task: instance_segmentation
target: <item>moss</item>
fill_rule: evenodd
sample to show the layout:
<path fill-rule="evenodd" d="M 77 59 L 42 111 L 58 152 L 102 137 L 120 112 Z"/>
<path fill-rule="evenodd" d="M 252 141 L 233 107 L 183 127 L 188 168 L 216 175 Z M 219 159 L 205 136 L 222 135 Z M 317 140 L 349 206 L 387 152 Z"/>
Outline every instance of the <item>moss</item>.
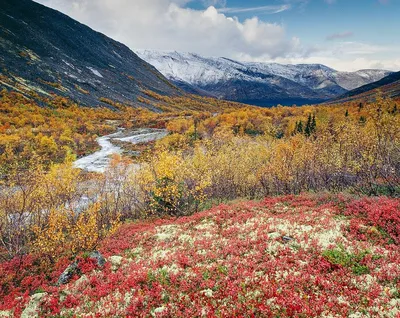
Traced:
<path fill-rule="evenodd" d="M 338 265 L 345 267 L 350 268 L 355 275 L 361 275 L 368 274 L 370 271 L 368 267 L 362 263 L 362 262 L 366 255 L 370 254 L 370 252 L 366 250 L 355 254 L 350 253 L 346 251 L 342 246 L 338 248 L 325 250 L 322 254 L 323 257 L 328 260 L 331 264 Z"/>

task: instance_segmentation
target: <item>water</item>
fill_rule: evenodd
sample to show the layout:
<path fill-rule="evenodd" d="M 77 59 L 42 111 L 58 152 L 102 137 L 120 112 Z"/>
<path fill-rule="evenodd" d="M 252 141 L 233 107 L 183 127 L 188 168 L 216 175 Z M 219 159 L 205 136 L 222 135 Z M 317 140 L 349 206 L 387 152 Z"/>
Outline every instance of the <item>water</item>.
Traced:
<path fill-rule="evenodd" d="M 145 128 L 129 132 L 125 132 L 121 130 L 113 134 L 97 138 L 97 141 L 101 149 L 93 154 L 83 157 L 74 162 L 74 167 L 90 172 L 104 173 L 104 171 L 108 168 L 113 154 L 120 154 L 124 151 L 121 147 L 117 146 L 112 143 L 113 139 L 134 144 L 149 142 L 157 140 L 164 137 L 169 133 L 165 130 L 157 129 Z"/>

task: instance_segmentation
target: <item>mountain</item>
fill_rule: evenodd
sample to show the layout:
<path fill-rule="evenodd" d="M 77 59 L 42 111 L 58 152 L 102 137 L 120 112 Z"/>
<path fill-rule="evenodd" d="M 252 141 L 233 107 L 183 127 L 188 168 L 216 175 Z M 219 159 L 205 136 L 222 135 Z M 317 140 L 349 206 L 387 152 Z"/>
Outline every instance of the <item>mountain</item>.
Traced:
<path fill-rule="evenodd" d="M 274 63 L 262 63 L 240 62 L 225 58 L 207 58 L 197 54 L 173 52 L 163 52 L 147 50 L 140 50 L 135 52 L 143 59 L 154 66 L 164 75 L 176 85 L 186 91 L 192 93 L 209 95 L 214 97 L 263 106 L 267 106 L 279 103 L 288 105 L 295 104 L 318 103 L 339 96 L 350 90 L 380 79 L 389 74 L 389 71 L 379 70 L 363 70 L 355 72 L 340 72 L 326 66 L 318 64 L 285 65 Z"/>
<path fill-rule="evenodd" d="M 389 75 L 378 81 L 360 87 L 350 91 L 334 100 L 333 102 L 343 102 L 353 100 L 365 100 L 374 99 L 377 93 L 380 92 L 385 96 L 392 98 L 400 98 L 400 72 L 396 72 Z"/>
<path fill-rule="evenodd" d="M 29 95 L 37 94 L 48 97 L 52 93 L 70 98 L 84 105 L 94 106 L 99 105 L 106 105 L 108 100 L 129 104 L 139 104 L 136 97 L 143 95 L 142 90 L 150 90 L 162 95 L 178 95 L 182 92 L 170 83 L 167 79 L 152 66 L 141 59 L 126 46 L 102 34 L 97 32 L 59 12 L 41 5 L 30 0 L 0 0 L 1 5 L 0 18 L 0 88 L 14 89 Z"/>

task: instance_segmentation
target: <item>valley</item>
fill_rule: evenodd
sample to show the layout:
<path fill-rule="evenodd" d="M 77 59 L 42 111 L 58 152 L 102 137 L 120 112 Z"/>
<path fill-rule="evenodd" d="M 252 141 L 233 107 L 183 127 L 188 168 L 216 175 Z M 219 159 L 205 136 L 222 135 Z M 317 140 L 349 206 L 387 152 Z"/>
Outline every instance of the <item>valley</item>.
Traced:
<path fill-rule="evenodd" d="M 351 31 L 337 33 L 338 20 L 345 26 L 347 14 L 364 26 L 379 17 L 379 10 L 396 9 L 394 1 L 375 1 L 374 19 L 363 18 L 368 5 L 352 10 L 345 1 L 290 1 L 261 7 L 252 0 L 215 1 L 203 11 L 204 1 L 149 0 L 122 1 L 2 0 L 0 14 L 0 318 L 83 317 L 299 317 L 400 318 L 400 77 L 389 62 L 391 46 L 358 43 L 363 36 Z M 311 48 L 293 34 L 304 28 L 285 29 L 284 21 L 300 21 L 313 36 L 324 40 Z M 392 35 L 374 25 L 374 33 L 379 33 L 379 44 Z M 327 22 L 338 11 L 341 19 Z M 321 14 L 309 16 L 311 6 Z M 308 26 L 321 17 L 317 27 Z M 381 59 L 368 60 L 380 53 Z M 346 68 L 359 71 L 337 71 Z"/>

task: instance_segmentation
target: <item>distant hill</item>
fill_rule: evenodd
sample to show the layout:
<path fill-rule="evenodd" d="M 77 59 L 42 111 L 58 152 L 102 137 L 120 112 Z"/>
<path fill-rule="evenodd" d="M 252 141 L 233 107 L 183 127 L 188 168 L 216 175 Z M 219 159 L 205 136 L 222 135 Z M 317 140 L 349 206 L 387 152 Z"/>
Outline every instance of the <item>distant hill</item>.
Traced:
<path fill-rule="evenodd" d="M 378 70 L 362 70 L 355 72 L 340 72 L 326 66 L 318 64 L 285 65 L 274 63 L 260 63 L 240 62 L 225 58 L 207 58 L 194 53 L 165 52 L 146 50 L 136 51 L 139 56 L 154 66 L 177 86 L 190 93 L 212 96 L 224 99 L 262 106 L 275 105 L 279 103 L 284 105 L 316 103 L 334 98 L 360 86 L 374 82 L 388 75 L 390 71 Z"/>
<path fill-rule="evenodd" d="M 366 100 L 370 99 L 374 99 L 376 94 L 380 92 L 385 96 L 392 98 L 400 98 L 400 72 L 396 72 L 389 75 L 380 80 L 353 90 L 343 95 L 338 98 L 333 100 L 332 102 L 342 102 L 361 99 Z"/>
<path fill-rule="evenodd" d="M 178 95 L 182 92 L 170 83 L 167 79 L 152 66 L 141 59 L 126 46 L 102 34 L 97 32 L 59 12 L 29 0 L 0 0 L 1 5 L 0 16 L 0 88 L 13 89 L 31 95 L 36 93 L 43 96 L 48 96 L 52 93 L 70 98 L 84 105 L 93 106 L 107 104 L 107 100 L 128 104 L 138 104 L 137 97 L 143 95 L 142 90 L 150 90 L 162 95 Z M 152 107 L 146 104 L 141 105 L 152 109 Z"/>

